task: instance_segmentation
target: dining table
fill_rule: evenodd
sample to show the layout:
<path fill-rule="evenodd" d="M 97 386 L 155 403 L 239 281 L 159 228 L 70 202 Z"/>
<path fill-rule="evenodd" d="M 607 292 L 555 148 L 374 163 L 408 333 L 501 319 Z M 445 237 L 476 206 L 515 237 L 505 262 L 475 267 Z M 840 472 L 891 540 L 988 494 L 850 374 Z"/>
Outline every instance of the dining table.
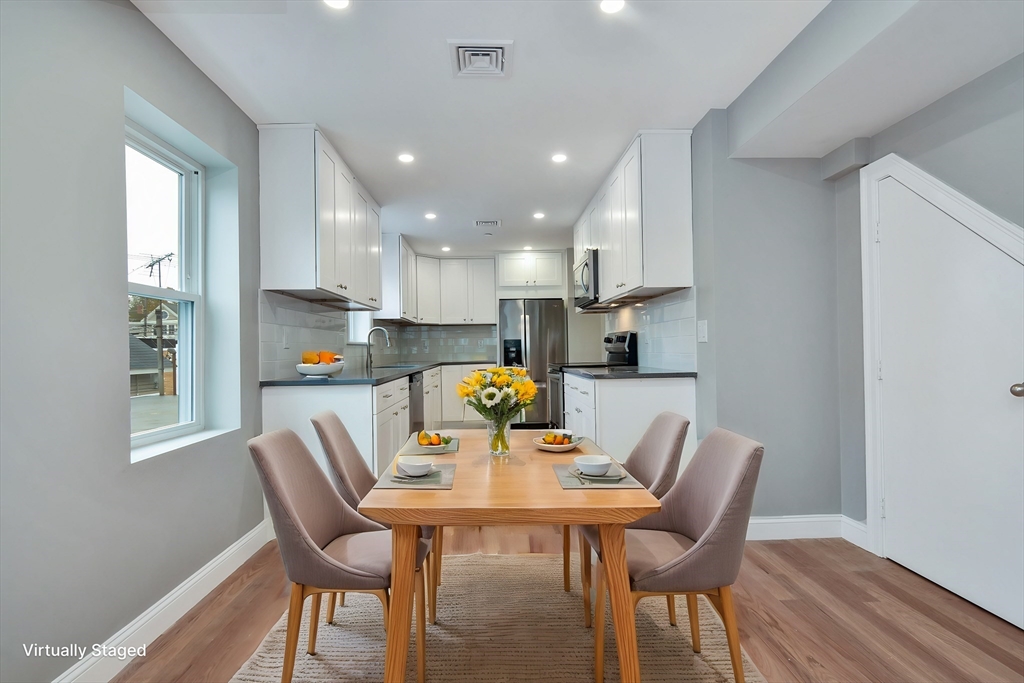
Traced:
<path fill-rule="evenodd" d="M 585 439 L 572 451 L 556 453 L 539 450 L 532 440 L 546 431 L 512 429 L 509 456 L 490 456 L 486 429 L 444 430 L 444 434 L 459 438 L 458 452 L 432 454 L 434 464 L 456 463 L 452 489 L 374 488 L 363 498 L 358 510 L 368 517 L 391 525 L 393 554 L 390 604 L 386 635 L 385 682 L 396 683 L 404 680 L 411 627 L 417 547 L 421 526 L 557 525 L 593 525 L 599 528 L 602 560 L 606 574 L 622 682 L 640 683 L 640 672 L 633 605 L 626 562 L 625 526 L 660 509 L 660 501 L 644 488 L 602 488 L 598 486 L 563 489 L 552 466 L 556 464 L 571 464 L 577 455 L 605 453 L 591 439 Z M 390 465 L 394 473 L 397 457 Z"/>

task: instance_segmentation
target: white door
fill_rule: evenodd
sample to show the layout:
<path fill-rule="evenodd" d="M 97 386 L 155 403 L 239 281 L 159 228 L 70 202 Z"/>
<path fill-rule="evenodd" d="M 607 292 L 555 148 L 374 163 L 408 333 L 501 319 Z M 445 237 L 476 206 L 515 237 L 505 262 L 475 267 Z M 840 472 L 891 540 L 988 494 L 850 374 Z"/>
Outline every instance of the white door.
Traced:
<path fill-rule="evenodd" d="M 401 401 L 392 408 L 399 414 L 394 419 L 395 428 L 394 447 L 396 452 L 404 445 L 411 433 L 410 399 L 406 398 Z"/>
<path fill-rule="evenodd" d="M 336 203 L 335 256 L 335 278 L 340 287 L 343 296 L 354 299 L 356 287 L 353 277 L 353 260 L 352 256 L 353 240 L 353 195 L 351 179 L 347 175 L 339 156 L 335 175 L 336 189 L 335 199 Z"/>
<path fill-rule="evenodd" d="M 538 286 L 565 286 L 562 275 L 562 267 L 563 255 L 560 251 L 551 253 L 537 253 L 534 257 L 534 279 L 532 284 Z"/>
<path fill-rule="evenodd" d="M 353 193 L 351 236 L 351 244 L 352 282 L 349 289 L 346 293 L 350 299 L 365 304 L 369 304 L 369 267 L 368 263 L 369 249 L 368 222 L 368 203 L 364 195 L 365 191 L 357 187 Z"/>
<path fill-rule="evenodd" d="M 534 278 L 534 272 L 532 255 L 523 253 L 498 254 L 499 285 L 505 287 L 519 287 L 531 285 Z"/>
<path fill-rule="evenodd" d="M 439 261 L 433 258 L 416 256 L 417 298 L 417 320 L 423 324 L 440 324 L 440 296 Z"/>
<path fill-rule="evenodd" d="M 441 324 L 462 324 L 468 322 L 469 314 L 467 282 L 468 284 L 468 268 L 466 259 L 441 259 L 439 268 L 440 320 Z"/>
<path fill-rule="evenodd" d="M 463 378 L 462 366 L 456 365 L 450 365 L 441 367 L 441 419 L 445 422 L 459 422 L 463 420 L 464 405 L 462 399 L 457 395 L 456 387 Z"/>
<path fill-rule="evenodd" d="M 368 290 L 369 303 L 375 309 L 381 309 L 382 290 L 381 273 L 381 239 L 379 210 L 373 206 L 369 206 L 367 217 Z"/>
<path fill-rule="evenodd" d="M 891 176 L 878 183 L 880 339 L 881 380 L 879 384 L 883 482 L 884 553 L 893 560 L 1019 626 L 1024 626 L 1024 399 L 1011 395 L 1010 386 L 1024 381 L 1024 266 Z"/>
<path fill-rule="evenodd" d="M 640 142 L 637 138 L 624 160 L 622 174 L 622 270 L 623 291 L 631 291 L 643 286 L 643 271 L 641 209 Z"/>
<path fill-rule="evenodd" d="M 468 274 L 469 322 L 475 324 L 497 324 L 497 303 L 495 287 L 495 268 L 493 259 L 469 259 L 468 264 Z"/>
<path fill-rule="evenodd" d="M 316 146 L 317 202 L 317 241 L 318 263 L 317 282 L 319 287 L 334 292 L 341 293 L 335 274 L 336 194 L 337 185 L 335 178 L 337 171 L 337 160 L 330 147 L 325 144 L 318 133 L 315 137 Z"/>

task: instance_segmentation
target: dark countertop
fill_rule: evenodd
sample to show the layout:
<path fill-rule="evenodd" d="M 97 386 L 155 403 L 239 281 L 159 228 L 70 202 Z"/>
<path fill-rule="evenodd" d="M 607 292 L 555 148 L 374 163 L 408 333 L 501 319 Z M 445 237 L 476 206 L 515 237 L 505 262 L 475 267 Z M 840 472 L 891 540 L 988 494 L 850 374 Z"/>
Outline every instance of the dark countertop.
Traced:
<path fill-rule="evenodd" d="M 572 367 L 563 365 L 563 372 L 589 379 L 600 380 L 623 379 L 674 378 L 693 378 L 697 376 L 696 370 L 672 370 L 643 366 Z"/>
<path fill-rule="evenodd" d="M 364 362 L 345 366 L 342 372 L 332 376 L 304 377 L 296 372 L 294 377 L 260 381 L 260 387 L 285 386 L 333 386 L 356 385 L 380 385 L 441 366 L 450 365 L 471 365 L 477 363 L 487 363 L 491 361 L 448 361 L 417 363 L 411 362 L 400 367 L 375 366 L 371 372 L 367 373 Z"/>

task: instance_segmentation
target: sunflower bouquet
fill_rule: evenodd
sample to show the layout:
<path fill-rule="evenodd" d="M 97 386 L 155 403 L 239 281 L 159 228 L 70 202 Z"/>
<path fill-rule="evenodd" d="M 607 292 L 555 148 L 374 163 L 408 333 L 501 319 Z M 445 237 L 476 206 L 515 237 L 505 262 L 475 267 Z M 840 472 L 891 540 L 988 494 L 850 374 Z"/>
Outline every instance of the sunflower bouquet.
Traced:
<path fill-rule="evenodd" d="M 466 377 L 457 385 L 456 390 L 463 401 L 489 422 L 488 433 L 489 449 L 492 454 L 503 455 L 509 453 L 509 432 L 511 419 L 536 400 L 537 387 L 524 368 L 493 367 L 483 371 L 477 371 Z"/>

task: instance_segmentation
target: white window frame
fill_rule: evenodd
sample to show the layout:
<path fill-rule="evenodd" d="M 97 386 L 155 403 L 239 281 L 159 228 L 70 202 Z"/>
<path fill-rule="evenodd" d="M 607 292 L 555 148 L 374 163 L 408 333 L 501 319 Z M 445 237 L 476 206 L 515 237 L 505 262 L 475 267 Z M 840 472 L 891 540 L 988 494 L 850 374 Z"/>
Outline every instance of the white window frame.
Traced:
<path fill-rule="evenodd" d="M 181 175 L 180 198 L 180 251 L 178 255 L 179 289 L 175 290 L 128 282 L 128 294 L 181 302 L 190 302 L 191 306 L 178 306 L 177 340 L 178 368 L 191 366 L 191 373 L 180 373 L 178 379 L 179 417 L 191 413 L 192 419 L 164 427 L 131 434 L 131 448 L 135 448 L 201 431 L 204 427 L 204 308 L 203 304 L 204 242 L 204 211 L 205 167 L 170 145 L 153 135 L 133 121 L 125 119 L 125 144 Z"/>

